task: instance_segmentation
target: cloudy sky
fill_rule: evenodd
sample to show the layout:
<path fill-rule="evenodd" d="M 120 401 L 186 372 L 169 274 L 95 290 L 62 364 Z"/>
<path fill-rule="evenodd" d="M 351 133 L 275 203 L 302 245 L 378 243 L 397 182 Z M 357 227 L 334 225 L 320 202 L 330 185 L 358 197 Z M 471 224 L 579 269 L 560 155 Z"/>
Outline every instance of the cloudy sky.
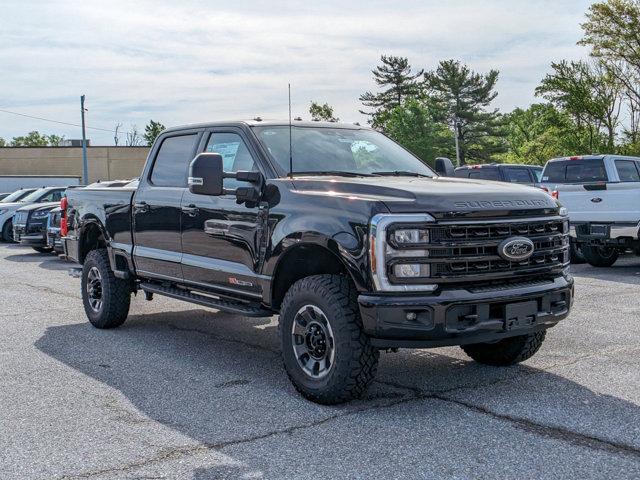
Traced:
<path fill-rule="evenodd" d="M 586 57 L 586 51 L 575 44 L 582 34 L 579 26 L 591 1 L 583 0 L 439 0 L 273 1 L 155 0 L 66 1 L 4 0 L 0 26 L 0 109 L 71 123 L 79 123 L 79 95 L 87 94 L 88 125 L 111 130 L 120 122 L 125 131 L 136 125 L 142 130 L 150 118 L 169 126 L 203 121 L 252 117 L 287 118 L 287 82 L 292 82 L 293 115 L 306 116 L 311 99 L 332 104 L 341 120 L 360 121 L 358 95 L 375 87 L 370 73 L 382 54 L 405 55 L 416 68 L 432 69 L 440 59 L 457 58 L 481 72 L 494 67 L 501 72 L 495 106 L 505 111 L 534 102 L 533 90 L 554 60 Z M 79 138 L 80 128 L 30 119 L 0 112 L 0 137 L 7 139 L 34 130 Z M 94 144 L 113 144 L 113 133 L 91 129 L 89 135 Z"/>

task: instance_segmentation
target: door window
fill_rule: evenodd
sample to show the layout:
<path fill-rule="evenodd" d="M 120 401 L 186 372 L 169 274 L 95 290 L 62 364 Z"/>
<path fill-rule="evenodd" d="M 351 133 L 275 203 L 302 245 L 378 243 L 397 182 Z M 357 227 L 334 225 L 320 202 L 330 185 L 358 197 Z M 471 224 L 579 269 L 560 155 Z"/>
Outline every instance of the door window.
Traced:
<path fill-rule="evenodd" d="M 156 186 L 175 187 L 187 187 L 188 167 L 194 156 L 194 151 L 198 134 L 185 135 L 165 138 L 162 143 L 155 160 L 151 176 L 151 183 Z"/>
<path fill-rule="evenodd" d="M 219 132 L 211 134 L 205 151 L 220 154 L 223 160 L 224 171 L 228 172 L 249 171 L 256 171 L 257 167 L 255 162 L 242 137 L 235 133 Z M 232 189 L 247 184 L 243 182 L 239 182 L 234 179 L 228 178 L 224 180 L 224 188 Z"/>
<path fill-rule="evenodd" d="M 506 181 L 513 183 L 520 183 L 525 184 L 532 183 L 532 180 L 529 174 L 528 169 L 524 168 L 510 167 L 505 167 L 505 173 Z"/>
<path fill-rule="evenodd" d="M 53 190 L 49 192 L 38 201 L 42 202 L 53 202 L 60 201 L 62 198 L 62 190 Z"/>
<path fill-rule="evenodd" d="M 630 160 L 615 160 L 615 165 L 621 182 L 640 182 L 640 174 L 638 170 L 638 165 L 636 161 Z"/>

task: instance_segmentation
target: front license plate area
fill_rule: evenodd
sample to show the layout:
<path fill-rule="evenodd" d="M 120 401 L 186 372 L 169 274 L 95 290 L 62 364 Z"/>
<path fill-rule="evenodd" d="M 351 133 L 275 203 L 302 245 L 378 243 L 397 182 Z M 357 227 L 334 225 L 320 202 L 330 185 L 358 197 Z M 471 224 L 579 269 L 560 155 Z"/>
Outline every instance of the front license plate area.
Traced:
<path fill-rule="evenodd" d="M 604 238 L 608 237 L 608 226 L 606 225 L 591 224 L 590 227 L 590 234 L 591 236 Z"/>
<path fill-rule="evenodd" d="M 515 329 L 529 327 L 535 323 L 538 310 L 538 302 L 534 299 L 533 301 L 521 302 L 509 304 L 505 305 L 505 322 L 504 327 L 507 331 Z"/>

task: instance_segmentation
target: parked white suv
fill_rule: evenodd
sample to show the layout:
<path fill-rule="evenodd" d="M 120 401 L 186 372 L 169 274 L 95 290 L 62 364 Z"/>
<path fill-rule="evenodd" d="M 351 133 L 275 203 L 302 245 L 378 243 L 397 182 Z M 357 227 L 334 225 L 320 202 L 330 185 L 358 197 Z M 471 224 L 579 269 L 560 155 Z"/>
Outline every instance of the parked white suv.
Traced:
<path fill-rule="evenodd" d="M 571 236 L 577 248 L 591 265 L 601 267 L 613 265 L 620 254 L 630 249 L 640 254 L 639 232 L 640 228 L 640 158 L 611 155 L 593 155 L 558 158 L 547 161 L 542 176 L 542 186 L 547 188 L 550 192 L 557 192 L 559 201 L 568 209 L 571 225 Z"/>

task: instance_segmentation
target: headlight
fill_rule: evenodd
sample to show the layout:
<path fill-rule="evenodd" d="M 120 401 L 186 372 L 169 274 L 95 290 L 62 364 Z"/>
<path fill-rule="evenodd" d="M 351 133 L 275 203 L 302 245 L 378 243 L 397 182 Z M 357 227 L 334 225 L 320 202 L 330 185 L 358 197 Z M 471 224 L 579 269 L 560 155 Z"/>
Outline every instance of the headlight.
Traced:
<path fill-rule="evenodd" d="M 47 216 L 49 212 L 45 210 L 46 211 L 42 211 L 35 211 L 32 216 L 32 218 L 43 218 Z"/>
<path fill-rule="evenodd" d="M 430 276 L 430 265 L 427 261 L 428 250 L 419 247 L 429 243 L 430 239 L 429 229 L 415 226 L 435 222 L 434 218 L 427 214 L 379 214 L 372 218 L 370 228 L 370 246 L 369 251 L 371 271 L 376 290 L 381 291 L 434 291 L 438 286 L 427 281 Z"/>
<path fill-rule="evenodd" d="M 400 246 L 403 246 L 429 243 L 429 231 L 425 229 L 397 229 L 392 232 L 392 238 L 394 243 Z"/>
<path fill-rule="evenodd" d="M 566 207 L 560 207 L 559 211 L 559 215 L 562 216 L 566 216 L 568 215 L 568 211 Z"/>

